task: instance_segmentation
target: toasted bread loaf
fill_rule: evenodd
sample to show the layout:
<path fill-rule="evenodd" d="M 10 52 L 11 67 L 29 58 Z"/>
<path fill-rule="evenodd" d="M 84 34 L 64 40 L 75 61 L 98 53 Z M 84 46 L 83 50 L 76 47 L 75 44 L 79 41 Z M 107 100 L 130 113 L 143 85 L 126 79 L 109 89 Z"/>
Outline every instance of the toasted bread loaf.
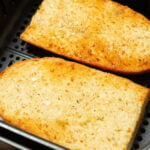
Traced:
<path fill-rule="evenodd" d="M 59 58 L 38 58 L 17 63 L 13 65 L 0 74 L 0 115 L 7 121 L 29 132 L 74 150 L 125 150 L 129 150 L 139 124 L 146 105 L 149 93 L 148 89 L 132 82 L 132 81 L 109 73 L 105 73 L 76 63 L 63 60 Z"/>
<path fill-rule="evenodd" d="M 120 73 L 133 74 L 146 72 L 150 71 L 150 21 L 140 14 L 127 7 L 111 1 L 109 0 L 44 0 L 39 9 L 33 17 L 31 23 L 21 35 L 21 39 L 44 49 L 70 58 L 75 60 L 105 69 Z"/>

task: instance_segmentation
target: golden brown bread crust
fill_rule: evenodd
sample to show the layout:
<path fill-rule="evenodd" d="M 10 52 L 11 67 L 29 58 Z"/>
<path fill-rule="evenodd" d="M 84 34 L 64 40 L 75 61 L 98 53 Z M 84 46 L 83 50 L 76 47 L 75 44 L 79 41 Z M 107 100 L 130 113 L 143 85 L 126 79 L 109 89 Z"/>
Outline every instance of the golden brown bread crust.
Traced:
<path fill-rule="evenodd" d="M 34 59 L 18 62 L 5 70 L 4 72 L 0 74 L 0 115 L 7 121 L 27 131 L 64 146 L 74 150 L 87 149 L 91 149 L 104 150 L 102 149 L 116 150 L 129 149 L 142 116 L 149 96 L 149 89 L 145 88 L 126 79 L 109 73 L 105 73 L 76 63 L 63 60 L 59 58 L 38 58 Z"/>
<path fill-rule="evenodd" d="M 39 9 L 33 17 L 31 23 L 21 35 L 21 39 L 49 51 L 65 56 L 78 61 L 98 67 L 104 69 L 127 74 L 132 74 L 148 72 L 150 71 L 150 21 L 140 14 L 132 10 L 126 6 L 123 6 L 115 2 L 108 0 L 64 0 L 44 0 Z"/>

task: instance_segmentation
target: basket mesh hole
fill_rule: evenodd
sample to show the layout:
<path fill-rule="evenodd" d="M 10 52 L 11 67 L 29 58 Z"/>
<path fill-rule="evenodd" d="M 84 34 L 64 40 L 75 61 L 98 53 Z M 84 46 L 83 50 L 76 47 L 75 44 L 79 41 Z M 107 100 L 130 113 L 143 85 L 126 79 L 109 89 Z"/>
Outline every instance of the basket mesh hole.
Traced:
<path fill-rule="evenodd" d="M 6 59 L 6 57 L 2 57 L 1 60 L 1 61 L 5 61 Z"/>
<path fill-rule="evenodd" d="M 132 146 L 136 149 L 140 148 L 139 147 L 139 144 L 136 143 Z"/>
<path fill-rule="evenodd" d="M 24 24 L 27 25 L 28 24 L 28 20 L 24 20 Z"/>
<path fill-rule="evenodd" d="M 32 16 L 32 14 L 28 14 L 28 16 L 26 17 L 31 18 Z"/>
<path fill-rule="evenodd" d="M 20 32 L 17 32 L 16 35 L 19 36 L 20 36 Z"/>
<path fill-rule="evenodd" d="M 17 49 L 20 47 L 17 45 L 14 47 Z"/>
<path fill-rule="evenodd" d="M 9 66 L 13 64 L 14 62 L 15 61 L 11 60 L 8 65 Z"/>
<path fill-rule="evenodd" d="M 35 3 L 34 5 L 36 8 L 39 4 L 40 3 Z"/>
<path fill-rule="evenodd" d="M 150 123 L 146 120 L 144 120 L 143 123 L 144 125 L 148 125 Z"/>
<path fill-rule="evenodd" d="M 20 28 L 21 30 L 25 30 L 23 29 L 26 27 L 22 26 Z"/>
<path fill-rule="evenodd" d="M 20 60 L 20 57 L 16 57 L 16 60 Z"/>
<path fill-rule="evenodd" d="M 148 112 L 147 115 L 148 118 L 150 118 L 150 112 Z"/>
<path fill-rule="evenodd" d="M 141 133 L 145 133 L 145 129 L 143 128 L 140 129 Z"/>
<path fill-rule="evenodd" d="M 142 136 L 137 136 L 137 141 L 142 141 L 143 140 Z"/>
<path fill-rule="evenodd" d="M 9 57 L 12 58 L 15 56 L 12 54 L 10 54 Z"/>
<path fill-rule="evenodd" d="M 25 44 L 24 40 L 23 42 L 22 40 L 21 45 L 24 46 Z"/>
<path fill-rule="evenodd" d="M 34 13 L 36 9 L 34 7 L 32 10 L 31 8 L 31 13 Z"/>
<path fill-rule="evenodd" d="M 13 42 L 16 43 L 17 41 L 16 37 L 14 40 L 13 38 Z"/>

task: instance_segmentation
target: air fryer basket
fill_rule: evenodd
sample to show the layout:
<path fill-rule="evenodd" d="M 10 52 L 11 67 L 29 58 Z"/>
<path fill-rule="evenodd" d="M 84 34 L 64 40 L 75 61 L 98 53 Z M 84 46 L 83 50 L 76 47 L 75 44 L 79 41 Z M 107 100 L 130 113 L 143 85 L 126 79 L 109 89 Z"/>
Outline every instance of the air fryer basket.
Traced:
<path fill-rule="evenodd" d="M 0 0 L 0 72 L 3 70 L 8 66 L 17 61 L 33 58 L 33 57 L 56 56 L 61 57 L 57 55 L 36 47 L 26 43 L 19 38 L 20 34 L 24 31 L 25 27 L 29 24 L 30 21 L 32 16 L 35 12 L 42 0 L 26 0 L 22 1 L 16 0 Z M 150 102 L 146 108 L 146 112 L 135 139 L 132 148 L 134 150 L 150 150 Z M 4 132 L 3 135 L 3 139 L 7 139 L 7 143 L 12 144 L 11 142 L 12 138 L 15 134 L 14 131 L 19 131 L 17 132 L 24 140 L 22 141 L 29 140 L 32 144 L 29 145 L 35 144 L 34 142 L 37 142 L 37 146 L 39 144 L 43 144 L 43 145 L 47 143 L 47 141 L 43 142 L 44 140 L 36 138 L 34 135 L 33 138 L 35 138 L 35 141 L 33 141 L 32 136 L 33 135 L 25 137 L 24 132 L 7 124 L 0 120 L 0 141 L 2 136 L 2 135 L 1 135 L 4 130 L 4 125 L 8 132 L 12 132 L 10 136 L 9 137 L 4 135 Z M 150 0 L 115 0 L 121 3 L 129 6 L 139 12 L 143 14 L 148 18 L 150 18 Z M 124 76 L 132 80 L 137 83 L 150 88 L 150 72 L 149 74 L 137 75 L 128 75 Z M 58 146 L 58 147 L 52 143 L 47 147 L 50 149 L 65 149 L 63 148 Z M 27 137 L 31 136 L 31 139 Z M 5 134 L 8 134 L 7 131 Z M 28 133 L 25 134 L 28 135 Z"/>

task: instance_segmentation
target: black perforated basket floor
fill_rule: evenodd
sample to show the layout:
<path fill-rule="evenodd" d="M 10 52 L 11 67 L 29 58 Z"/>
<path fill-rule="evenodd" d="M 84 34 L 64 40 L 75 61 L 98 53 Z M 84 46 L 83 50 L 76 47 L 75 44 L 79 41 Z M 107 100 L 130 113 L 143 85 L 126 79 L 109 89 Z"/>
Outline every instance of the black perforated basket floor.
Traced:
<path fill-rule="evenodd" d="M 24 31 L 25 28 L 29 23 L 32 16 L 35 12 L 41 2 L 41 0 L 27 0 L 23 1 L 15 0 L 7 0 L 3 1 L 0 1 L 0 72 L 6 68 L 8 66 L 17 61 L 28 59 L 35 57 L 54 56 L 58 56 L 54 54 L 46 51 L 42 49 L 38 48 L 26 43 L 19 38 L 20 34 Z M 133 145 L 132 149 L 135 150 L 150 150 L 150 104 L 148 104 L 145 115 L 141 124 Z M 132 8 L 142 13 L 147 17 L 150 18 L 150 0 L 119 0 L 117 1 L 128 5 Z M 150 74 L 143 74 L 145 75 L 140 75 L 124 76 L 132 80 L 137 83 L 150 88 Z"/>

